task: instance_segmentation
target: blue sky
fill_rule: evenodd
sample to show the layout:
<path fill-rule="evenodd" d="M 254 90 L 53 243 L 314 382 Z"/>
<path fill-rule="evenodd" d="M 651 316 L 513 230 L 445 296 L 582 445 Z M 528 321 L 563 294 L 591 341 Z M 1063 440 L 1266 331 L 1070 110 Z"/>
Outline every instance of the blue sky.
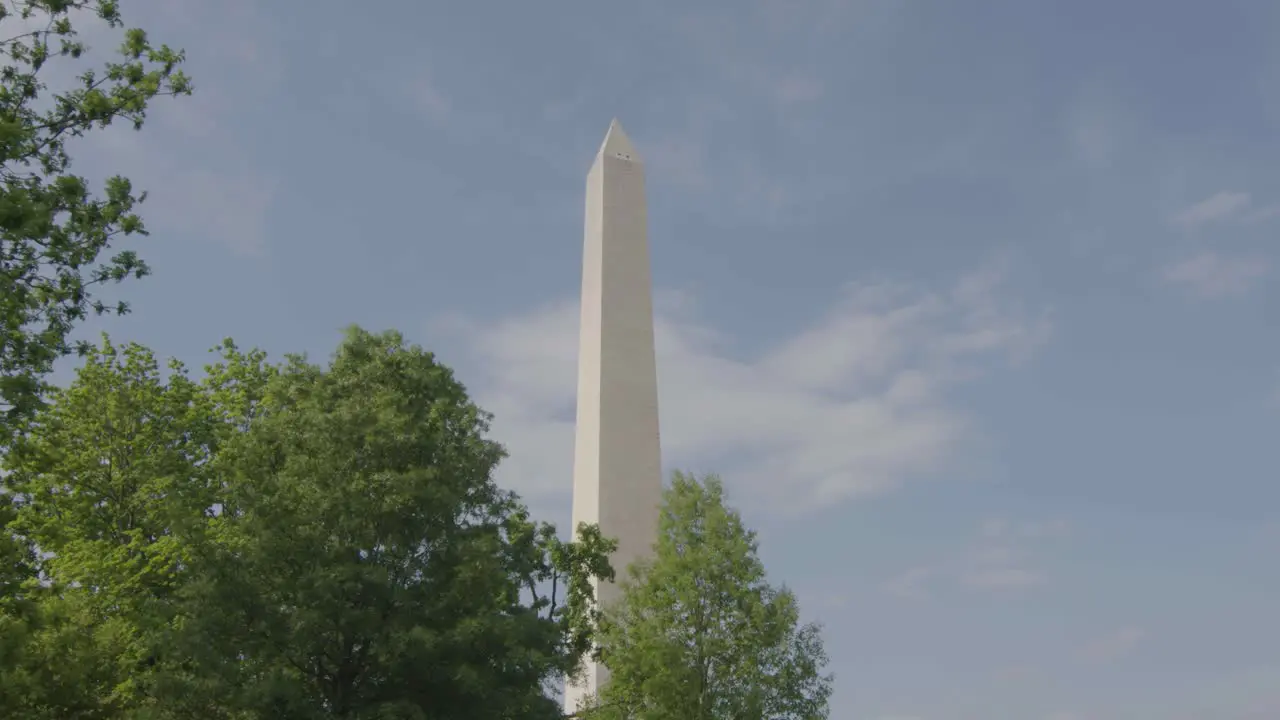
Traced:
<path fill-rule="evenodd" d="M 823 622 L 837 680 L 832 717 L 841 720 L 1250 720 L 1280 717 L 1280 482 L 1280 243 L 1280 5 L 1262 2 L 766 0 L 694 3 L 381 2 L 375 14 L 338 2 L 127 0 L 126 19 L 187 50 L 198 95 L 157 107 L 145 132 L 112 131 L 81 146 L 79 169 L 92 177 L 123 170 L 149 191 L 151 238 L 139 244 L 156 275 L 124 289 L 136 313 L 101 327 L 197 365 L 224 335 L 273 352 L 329 353 L 346 323 L 401 330 L 448 361 L 496 418 L 495 433 L 513 453 L 501 476 L 549 518 L 567 521 L 584 175 L 611 117 L 619 116 L 647 162 L 665 461 L 671 467 L 720 472 L 761 540 L 772 575 L 797 589 L 809 617 Z"/>

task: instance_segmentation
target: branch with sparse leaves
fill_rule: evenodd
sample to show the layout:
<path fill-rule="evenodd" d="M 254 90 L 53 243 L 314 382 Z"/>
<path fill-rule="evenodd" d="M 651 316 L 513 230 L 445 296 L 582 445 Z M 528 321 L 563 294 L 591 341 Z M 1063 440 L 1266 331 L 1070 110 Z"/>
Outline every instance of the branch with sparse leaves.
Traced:
<path fill-rule="evenodd" d="M 70 89 L 50 90 L 41 75 L 52 63 L 85 61 L 87 49 L 74 26 L 93 16 L 112 30 L 123 29 L 118 0 L 10 0 L 0 3 L 0 27 L 22 26 L 0 43 L 0 167 L 0 447 L 9 443 L 16 423 L 38 409 L 48 388 L 43 379 L 58 358 L 89 347 L 68 339 L 75 326 L 90 315 L 128 313 L 127 302 L 107 303 L 93 296 L 98 286 L 146 276 L 150 269 L 132 250 L 102 257 L 120 237 L 147 234 L 136 207 L 145 200 L 145 193 L 136 193 L 128 179 L 118 176 L 108 178 L 100 196 L 91 191 L 86 180 L 69 172 L 72 161 L 66 142 L 121 120 L 140 130 L 152 98 L 191 94 L 191 82 L 180 69 L 185 54 L 166 45 L 154 45 L 142 29 L 124 29 L 117 57 L 97 69 L 84 70 Z"/>
<path fill-rule="evenodd" d="M 592 639 L 599 620 L 593 589 L 593 580 L 612 581 L 616 575 L 607 558 L 618 548 L 616 540 L 605 538 L 597 525 L 579 523 L 574 540 L 567 542 L 559 539 L 554 524 L 531 522 L 527 510 L 517 504 L 506 522 L 508 534 L 517 557 L 516 562 L 523 581 L 523 588 L 530 596 L 530 607 L 543 617 L 560 625 L 573 666 L 569 674 L 577 671 L 592 646 Z"/>

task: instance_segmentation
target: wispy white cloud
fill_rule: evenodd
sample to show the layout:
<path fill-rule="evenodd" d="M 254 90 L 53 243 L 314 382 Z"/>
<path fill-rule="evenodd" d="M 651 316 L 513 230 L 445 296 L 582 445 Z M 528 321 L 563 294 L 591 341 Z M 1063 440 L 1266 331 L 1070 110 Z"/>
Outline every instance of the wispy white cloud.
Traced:
<path fill-rule="evenodd" d="M 983 590 L 1009 590 L 1027 588 L 1043 584 L 1046 580 L 1042 573 L 1029 567 L 1026 550 L 1007 541 L 999 542 L 988 541 L 972 551 L 961 561 L 958 573 L 960 581 L 968 587 Z"/>
<path fill-rule="evenodd" d="M 1118 629 L 1093 639 L 1082 648 L 1082 654 L 1086 660 L 1096 662 L 1108 662 L 1120 659 L 1132 653 L 1136 648 L 1145 635 L 1143 629 L 1130 625 Z"/>
<path fill-rule="evenodd" d="M 1022 521 L 1016 522 L 1001 518 L 993 518 L 983 522 L 981 534 L 984 538 L 993 539 L 1021 538 L 1028 539 L 1062 537 L 1068 534 L 1070 529 L 1069 525 L 1065 520 L 1039 521 Z"/>
<path fill-rule="evenodd" d="M 974 588 L 989 590 L 1016 589 L 1034 587 L 1042 584 L 1046 581 L 1043 576 L 1030 570 L 1019 567 L 995 567 L 974 570 L 964 576 L 965 583 Z"/>
<path fill-rule="evenodd" d="M 1092 101 L 1080 101 L 1073 105 L 1066 120 L 1067 141 L 1072 155 L 1087 168 L 1102 169 L 1110 164 L 1118 142 L 1114 119 L 1104 104 Z"/>
<path fill-rule="evenodd" d="M 731 217 L 755 223 L 773 224 L 794 217 L 802 201 L 823 196 L 817 189 L 809 187 L 805 179 L 771 173 L 756 151 L 739 146 L 731 153 L 724 152 L 723 139 L 718 129 L 736 126 L 735 114 L 742 112 L 714 98 L 677 96 L 654 104 L 679 108 L 677 112 L 663 111 L 654 115 L 667 119 L 657 127 L 630 127 L 648 167 L 647 178 L 656 186 L 668 185 L 680 191 L 681 195 L 696 198 L 699 206 L 722 217 Z"/>
<path fill-rule="evenodd" d="M 938 575 L 937 568 L 925 566 L 912 568 L 891 578 L 882 585 L 882 589 L 888 593 L 900 598 L 916 600 L 923 599 L 928 596 L 928 583 Z"/>
<path fill-rule="evenodd" d="M 703 191 L 709 188 L 710 172 L 707 145 L 698 132 L 666 133 L 645 144 L 644 158 L 646 165 L 655 169 L 655 176 L 672 185 L 687 190 Z"/>
<path fill-rule="evenodd" d="M 1252 200 L 1250 193 L 1235 191 L 1221 191 L 1186 208 L 1173 217 L 1173 221 L 1176 225 L 1190 229 L 1215 221 L 1238 217 L 1250 207 Z"/>
<path fill-rule="evenodd" d="M 850 4 L 825 0 L 778 1 L 749 0 L 730 16 L 697 7 L 674 21 L 675 34 L 692 59 L 690 73 L 702 77 L 700 85 L 720 88 L 719 92 L 690 91 L 687 85 L 673 84 L 672 95 L 653 98 L 654 116 L 672 120 L 652 134 L 640 133 L 655 182 L 673 181 L 684 190 L 699 192 L 701 205 L 730 207 L 732 216 L 770 224 L 794 218 L 806 201 L 832 191 L 829 183 L 784 174 L 752 148 L 770 147 L 768 136 L 728 139 L 725 133 L 741 127 L 744 114 L 771 116 L 780 135 L 793 132 L 824 103 L 832 77 L 830 65 L 818 62 L 811 53 L 797 54 L 792 48 L 812 45 L 816 38 L 834 33 L 849 20 Z"/>
<path fill-rule="evenodd" d="M 1034 587 L 1046 583 L 1047 577 L 1033 562 L 1034 551 L 1046 541 L 1066 537 L 1071 530 L 1066 520 L 1016 521 L 993 517 L 982 524 L 979 542 L 961 561 L 958 572 L 961 582 L 972 588 L 990 590 L 1009 590 Z"/>
<path fill-rule="evenodd" d="M 972 430 L 972 419 L 949 398 L 949 389 L 974 377 L 992 362 L 1008 362 L 1024 355 L 1047 339 L 1048 321 L 1000 298 L 998 273 L 982 273 L 963 280 L 949 293 L 932 293 L 903 286 L 853 284 L 809 327 L 750 359 L 731 354 L 726 338 L 698 318 L 688 297 L 662 296 L 656 319 L 664 457 L 667 465 L 717 470 L 752 490 L 748 497 L 775 507 L 813 507 L 888 490 L 940 468 Z M 513 458 L 502 472 L 504 481 L 529 494 L 566 491 L 570 482 L 578 317 L 577 302 L 565 301 L 487 325 L 457 319 L 446 325 L 461 337 L 477 374 L 469 379 L 483 405 L 496 414 L 494 435 L 508 446 Z"/>
<path fill-rule="evenodd" d="M 1229 256 L 1207 251 L 1173 263 L 1163 268 L 1162 275 L 1166 282 L 1181 286 L 1201 297 L 1212 298 L 1245 292 L 1256 282 L 1267 275 L 1270 269 L 1270 263 L 1266 258 L 1258 256 Z"/>
<path fill-rule="evenodd" d="M 1106 81 L 1091 80 L 1080 85 L 1066 104 L 1062 120 L 1063 136 L 1068 157 L 1085 169 L 1092 171 L 1123 169 L 1128 162 L 1146 150 L 1145 146 L 1150 139 L 1150 134 L 1141 118 L 1141 113 L 1124 91 Z"/>
<path fill-rule="evenodd" d="M 426 69 L 420 69 L 412 78 L 407 93 L 415 108 L 432 121 L 438 124 L 443 124 L 450 119 L 453 109 L 453 103 L 436 80 L 434 74 Z"/>
<path fill-rule="evenodd" d="M 1280 216 L 1280 203 L 1260 207 L 1252 208 L 1241 217 L 1242 222 L 1248 224 L 1260 223 Z"/>
<path fill-rule="evenodd" d="M 1040 544 L 1051 539 L 1065 537 L 1070 530 L 1066 521 L 1012 521 L 995 517 L 982 523 L 974 540 L 958 553 L 944 558 L 934 565 L 917 566 L 891 578 L 881 586 L 884 591 L 901 598 L 923 599 L 944 587 L 963 587 L 983 591 L 1005 591 L 1025 589 L 1041 585 L 1047 581 L 1046 575 L 1035 563 L 1035 553 Z"/>
<path fill-rule="evenodd" d="M 815 101 L 821 98 L 826 90 L 823 82 L 813 75 L 802 73 L 793 73 L 779 77 L 772 83 L 771 94 L 778 102 L 788 105 Z"/>
<path fill-rule="evenodd" d="M 237 255 L 261 255 L 267 247 L 266 223 L 278 183 L 276 176 L 246 152 L 241 132 L 245 124 L 239 113 L 271 95 L 284 78 L 284 64 L 256 3 L 246 0 L 229 0 L 213 9 L 198 3 L 143 1 L 125 8 L 126 23 L 144 25 L 156 41 L 187 48 L 189 58 L 183 69 L 194 79 L 195 95 L 181 98 L 157 98 L 152 104 L 145 129 L 140 134 L 118 124 L 84 138 L 83 168 L 90 176 L 123 173 L 151 197 L 141 210 L 151 230 L 159 234 L 177 233 L 218 243 Z M 85 26 L 90 63 L 106 59 L 121 39 L 120 31 L 96 22 Z"/>
<path fill-rule="evenodd" d="M 816 64 L 797 63 L 795 52 L 778 53 L 762 52 L 765 47 L 784 40 L 788 49 L 833 29 L 842 21 L 842 3 L 818 2 L 797 2 L 779 3 L 773 0 L 748 4 L 728 22 L 725 17 L 693 13 L 676 22 L 680 33 L 722 85 L 729 85 L 763 101 L 773 112 L 784 113 L 822 99 L 826 90 L 823 67 Z"/>
<path fill-rule="evenodd" d="M 394 104 L 419 117 L 448 142 L 491 145 L 540 164 L 544 168 L 557 172 L 580 172 L 590 157 L 583 157 L 576 138 L 562 131 L 565 125 L 571 125 L 584 100 L 577 95 L 562 99 L 553 99 L 515 114 L 494 104 L 491 98 L 478 97 L 466 87 L 475 85 L 464 72 L 438 66 L 422 54 L 410 51 L 394 63 L 391 71 L 370 81 L 372 90 Z M 342 105 L 348 107 L 363 103 L 359 93 L 371 89 L 359 86 Z M 593 130 L 603 137 L 609 118 L 604 116 Z"/>
<path fill-rule="evenodd" d="M 161 200 L 147 216 L 162 224 L 165 228 L 215 238 L 236 255 L 243 257 L 260 256 L 268 250 L 266 223 L 278 185 L 275 179 L 257 173 L 245 167 L 239 170 L 226 170 L 219 172 L 196 170 L 182 175 L 180 181 L 156 191 Z"/>
<path fill-rule="evenodd" d="M 1258 206 L 1254 204 L 1254 199 L 1250 193 L 1238 191 L 1221 191 L 1186 208 L 1175 215 L 1171 220 L 1175 225 L 1190 230 L 1212 222 L 1234 221 L 1246 224 L 1253 224 L 1266 221 L 1280 216 L 1280 203 Z"/>
<path fill-rule="evenodd" d="M 1223 675 L 1206 683 L 1184 689 L 1159 708 L 1160 716 L 1180 720 L 1201 720 L 1205 718 L 1216 720 L 1272 720 L 1280 716 L 1280 666 L 1274 665 L 1259 666 L 1224 670 Z"/>

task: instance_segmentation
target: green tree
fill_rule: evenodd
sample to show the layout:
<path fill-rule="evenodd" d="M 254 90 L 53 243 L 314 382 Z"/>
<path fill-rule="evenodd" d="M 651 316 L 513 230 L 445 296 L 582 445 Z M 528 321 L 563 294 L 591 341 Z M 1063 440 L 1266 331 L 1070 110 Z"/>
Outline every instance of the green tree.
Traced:
<path fill-rule="evenodd" d="M 91 313 L 127 313 L 127 304 L 108 305 L 94 296 L 95 286 L 147 274 L 147 266 L 130 250 L 103 259 L 102 255 L 120 235 L 146 234 L 136 209 L 146 194 L 135 194 L 129 180 L 116 176 L 107 180 L 101 196 L 94 195 L 85 179 L 70 172 L 68 141 L 121 120 L 141 129 L 150 101 L 157 96 L 190 94 L 189 80 L 179 69 L 183 53 L 151 43 L 143 29 L 124 30 L 119 58 L 98 69 L 85 69 L 68 90 L 50 90 L 42 78 L 57 58 L 66 63 L 82 60 L 85 49 L 71 23 L 95 15 L 114 30 L 123 27 L 117 0 L 8 0 L 0 3 L 0 68 L 0 447 L 9 439 L 16 421 L 34 412 L 46 390 L 43 379 L 58 358 L 74 350 L 68 336 L 74 325 Z"/>
<path fill-rule="evenodd" d="M 613 577 L 606 558 L 615 546 L 585 525 L 578 543 L 561 542 L 550 525 L 533 521 L 518 498 L 497 488 L 490 476 L 504 451 L 485 437 L 488 421 L 445 367 L 395 335 L 353 330 L 327 369 L 295 357 L 280 367 L 227 341 L 199 384 L 176 362 L 163 370 L 147 349 L 134 345 L 92 348 L 72 384 L 19 423 L 0 476 L 0 717 L 87 720 L 393 718 L 559 718 L 549 685 L 575 669 L 592 644 L 591 580 Z"/>
<path fill-rule="evenodd" d="M 546 693 L 548 684 L 572 670 L 589 648 L 591 577 L 611 575 L 606 558 L 612 546 L 590 527 L 579 543 L 561 543 L 550 526 L 533 522 L 516 498 L 495 485 L 491 475 L 505 452 L 486 437 L 488 417 L 472 403 L 450 370 L 394 333 L 377 335 L 353 328 L 326 369 L 294 356 L 271 379 L 253 420 L 221 449 L 213 465 L 226 488 L 220 515 L 211 523 L 209 553 L 194 564 L 199 580 L 186 589 L 185 635 L 174 642 L 189 665 L 171 673 L 188 717 L 214 717 L 218 707 L 246 718 L 524 719 L 559 718 L 559 709 Z"/>
<path fill-rule="evenodd" d="M 817 625 L 800 625 L 797 600 L 789 590 L 771 587 L 759 558 L 755 533 L 745 528 L 738 513 L 725 505 L 722 484 L 716 477 L 698 478 L 677 473 L 665 497 L 653 559 L 633 566 L 620 603 L 606 610 L 599 639 L 600 655 L 612 673 L 595 710 L 583 714 L 596 720 L 815 720 L 826 717 L 832 677 L 822 673 L 826 658 Z"/>
<path fill-rule="evenodd" d="M 23 421 L 16 440 L 4 457 L 4 496 L 11 509 L 2 536 L 16 562 L 0 604 L 0 646 L 7 648 L 0 669 L 0 715 L 27 718 L 120 718 L 155 702 L 151 688 L 156 662 L 176 621 L 175 591 L 186 580 L 193 544 L 218 495 L 209 468 L 221 423 L 209 392 L 188 378 L 183 367 L 175 361 L 164 374 L 148 349 L 132 344 L 119 348 L 106 341 L 91 351 L 69 388 L 51 392 L 50 405 Z"/>

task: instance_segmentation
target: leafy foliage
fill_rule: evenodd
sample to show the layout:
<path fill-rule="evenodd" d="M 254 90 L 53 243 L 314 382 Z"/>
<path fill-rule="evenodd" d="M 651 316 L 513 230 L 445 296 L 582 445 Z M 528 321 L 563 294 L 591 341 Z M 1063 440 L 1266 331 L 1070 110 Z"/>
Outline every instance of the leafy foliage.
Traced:
<path fill-rule="evenodd" d="M 514 497 L 498 488 L 490 478 L 504 451 L 486 437 L 488 417 L 468 400 L 463 387 L 427 352 L 405 345 L 398 334 L 375 335 L 352 329 L 327 371 L 294 357 L 271 383 L 260 419 L 226 448 L 217 463 L 229 487 L 222 513 L 210 527 L 215 543 L 206 584 L 194 595 L 202 612 L 191 614 L 204 641 L 224 643 L 223 657 L 241 657 L 236 680 L 242 704 L 262 717 L 515 718 L 553 717 L 554 704 L 541 693 L 545 682 L 570 670 L 587 648 L 581 640 L 581 609 L 590 603 L 579 578 L 601 569 L 607 547 L 595 534 L 592 547 L 559 543 L 551 528 L 534 524 Z M 522 603 L 521 590 L 533 591 L 546 579 L 570 583 L 568 602 L 556 606 L 549 598 Z"/>
<path fill-rule="evenodd" d="M 45 390 L 43 379 L 58 358 L 74 350 L 67 336 L 75 324 L 91 313 L 127 313 L 127 304 L 108 305 L 93 297 L 94 286 L 148 274 L 148 268 L 133 251 L 123 251 L 104 261 L 101 256 L 120 235 L 147 234 L 136 209 L 146 195 L 135 194 L 129 180 L 116 176 L 107 180 L 101 197 L 93 195 L 86 180 L 70 172 L 68 141 L 121 120 L 141 129 L 150 101 L 158 95 L 186 95 L 192 90 L 188 79 L 179 68 L 184 55 L 164 45 L 154 46 L 143 29 L 124 30 L 118 58 L 99 70 L 86 69 L 68 91 L 50 91 L 43 79 L 56 57 L 67 61 L 82 60 L 86 49 L 72 23 L 94 16 L 112 30 L 123 27 L 117 0 L 8 0 L 0 3 L 0 50 L 5 63 L 0 69 L 0 446 L 8 438 L 14 423 L 36 411 Z"/>
<path fill-rule="evenodd" d="M 445 366 L 395 333 L 375 335 L 354 328 L 326 369 L 295 356 L 279 367 L 225 342 L 202 383 L 193 382 L 176 362 L 163 373 L 147 349 L 106 343 L 91 352 L 73 384 L 23 423 L 5 465 L 6 559 L 0 636 L 0 716 L 40 718 L 422 718 L 559 718 L 547 686 L 574 669 L 591 646 L 592 577 L 612 577 L 606 558 L 614 545 L 586 526 L 578 542 L 565 543 L 491 479 L 504 450 L 486 438 L 488 420 Z"/>
<path fill-rule="evenodd" d="M 17 511 L 5 527 L 5 538 L 30 563 L 22 581 L 12 586 L 11 603 L 3 617 L 14 640 L 14 655 L 2 666 L 7 695 L 0 706 L 23 706 L 23 717 L 106 717 L 144 702 L 155 656 L 175 618 L 174 595 L 190 565 L 192 542 L 217 495 L 208 466 L 217 441 L 217 417 L 208 394 L 188 377 L 180 364 L 172 363 L 165 378 L 151 353 L 137 344 L 118 348 L 106 341 L 88 355 L 71 388 L 52 393 L 50 407 L 25 421 L 15 443 L 5 457 L 5 489 Z"/>
<path fill-rule="evenodd" d="M 654 558 L 633 567 L 620 602 L 606 611 L 599 641 L 600 655 L 610 670 L 611 680 L 602 691 L 597 708 L 584 714 L 595 720 L 812 720 L 825 719 L 832 678 L 821 673 L 826 660 L 818 626 L 800 625 L 798 604 L 792 592 L 770 586 L 758 556 L 755 533 L 745 528 L 737 512 L 725 507 L 723 486 L 715 476 L 701 479 L 677 473 L 665 497 Z"/>

